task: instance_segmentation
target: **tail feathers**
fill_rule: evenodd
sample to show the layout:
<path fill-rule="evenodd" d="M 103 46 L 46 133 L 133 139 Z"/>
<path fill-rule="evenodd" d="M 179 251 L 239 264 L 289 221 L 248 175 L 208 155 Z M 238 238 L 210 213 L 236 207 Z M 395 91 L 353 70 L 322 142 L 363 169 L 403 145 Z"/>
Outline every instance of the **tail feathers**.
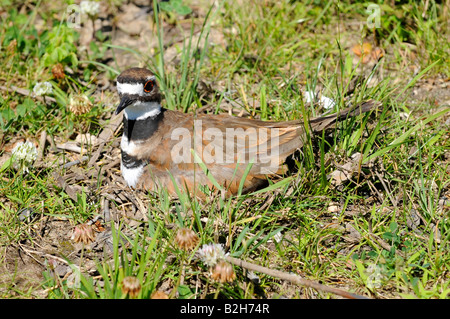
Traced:
<path fill-rule="evenodd" d="M 336 122 L 344 119 L 362 114 L 376 109 L 381 106 L 381 102 L 374 100 L 369 100 L 343 110 L 338 113 L 332 115 L 311 119 L 310 122 L 312 128 L 314 132 L 319 132 L 325 129 L 333 127 Z"/>
<path fill-rule="evenodd" d="M 339 120 L 359 115 L 376 109 L 381 106 L 381 102 L 374 100 L 370 100 L 365 102 L 364 102 L 352 107 L 350 107 L 344 110 L 338 114 L 338 118 Z"/>

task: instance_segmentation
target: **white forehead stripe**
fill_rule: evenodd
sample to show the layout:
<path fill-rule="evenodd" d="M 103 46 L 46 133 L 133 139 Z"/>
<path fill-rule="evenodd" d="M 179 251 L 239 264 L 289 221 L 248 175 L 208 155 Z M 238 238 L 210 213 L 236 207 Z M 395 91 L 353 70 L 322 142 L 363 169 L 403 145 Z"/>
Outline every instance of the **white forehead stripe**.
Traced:
<path fill-rule="evenodd" d="M 117 82 L 117 89 L 119 94 L 124 94 L 137 95 L 141 96 L 144 94 L 143 85 L 144 84 L 139 83 L 133 84 L 127 83 L 123 83 Z"/>
<path fill-rule="evenodd" d="M 144 84 L 140 83 L 122 83 L 118 81 L 117 82 L 117 89 L 119 94 L 128 94 L 132 95 L 135 94 L 141 96 L 144 94 Z M 157 77 L 153 76 L 148 76 L 145 81 L 149 81 L 151 80 L 155 81 Z"/>

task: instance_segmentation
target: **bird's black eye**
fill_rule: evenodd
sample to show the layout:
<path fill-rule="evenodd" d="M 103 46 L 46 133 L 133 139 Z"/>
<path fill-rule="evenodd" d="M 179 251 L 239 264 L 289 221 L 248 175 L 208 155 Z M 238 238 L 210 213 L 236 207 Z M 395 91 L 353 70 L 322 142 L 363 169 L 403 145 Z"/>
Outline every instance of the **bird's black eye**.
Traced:
<path fill-rule="evenodd" d="M 148 93 L 152 91 L 153 90 L 154 84 L 153 80 L 150 80 L 146 82 L 144 86 L 144 91 Z"/>

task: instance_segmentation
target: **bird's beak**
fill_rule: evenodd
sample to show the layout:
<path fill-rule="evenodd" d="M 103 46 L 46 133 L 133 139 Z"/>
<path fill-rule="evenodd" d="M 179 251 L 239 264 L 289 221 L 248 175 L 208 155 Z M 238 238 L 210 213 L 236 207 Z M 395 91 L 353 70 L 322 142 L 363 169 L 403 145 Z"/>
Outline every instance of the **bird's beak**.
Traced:
<path fill-rule="evenodd" d="M 121 111 L 134 102 L 134 99 L 130 98 L 131 97 L 127 94 L 124 94 L 121 98 L 120 102 L 115 112 L 116 115 L 120 113 Z"/>

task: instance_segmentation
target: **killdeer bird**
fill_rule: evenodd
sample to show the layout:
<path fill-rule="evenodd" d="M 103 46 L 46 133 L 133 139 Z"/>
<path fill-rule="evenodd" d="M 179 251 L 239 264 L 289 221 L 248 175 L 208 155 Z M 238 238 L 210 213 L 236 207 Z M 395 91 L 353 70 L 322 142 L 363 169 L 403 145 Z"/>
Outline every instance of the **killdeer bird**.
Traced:
<path fill-rule="evenodd" d="M 307 134 L 302 120 L 296 121 L 278 122 L 239 118 L 224 114 L 218 115 L 202 115 L 186 114 L 161 107 L 161 96 L 154 73 L 144 68 L 131 68 L 121 73 L 117 79 L 117 88 L 120 98 L 120 103 L 116 110 L 116 115 L 124 110 L 123 123 L 123 134 L 121 142 L 121 172 L 129 187 L 153 191 L 160 187 L 166 188 L 170 194 L 175 195 L 177 186 L 180 191 L 186 190 L 201 197 L 200 185 L 213 189 L 222 188 L 228 194 L 237 194 L 242 179 L 243 192 L 253 191 L 266 183 L 268 177 L 283 173 L 285 169 L 284 161 L 304 144 Z M 351 110 L 347 109 L 337 114 L 309 119 L 310 132 L 317 133 L 334 126 L 336 121 L 365 112 L 377 107 L 378 103 L 374 101 L 368 101 Z"/>

